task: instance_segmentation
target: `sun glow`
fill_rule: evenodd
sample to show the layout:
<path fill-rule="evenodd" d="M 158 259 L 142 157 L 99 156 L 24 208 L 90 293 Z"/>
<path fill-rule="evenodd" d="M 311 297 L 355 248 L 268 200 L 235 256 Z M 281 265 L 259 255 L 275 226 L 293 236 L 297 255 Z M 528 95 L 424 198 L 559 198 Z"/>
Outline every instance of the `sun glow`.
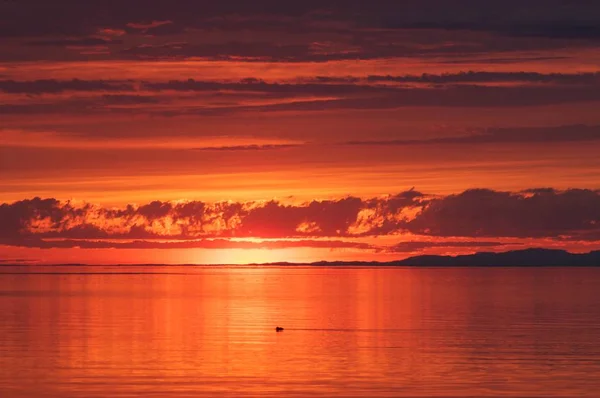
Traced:
<path fill-rule="evenodd" d="M 306 249 L 288 248 L 286 249 L 228 249 L 208 251 L 204 251 L 195 257 L 195 263 L 226 264 L 230 264 L 234 265 L 241 264 L 255 264 L 288 261 L 301 262 L 307 260 Z"/>

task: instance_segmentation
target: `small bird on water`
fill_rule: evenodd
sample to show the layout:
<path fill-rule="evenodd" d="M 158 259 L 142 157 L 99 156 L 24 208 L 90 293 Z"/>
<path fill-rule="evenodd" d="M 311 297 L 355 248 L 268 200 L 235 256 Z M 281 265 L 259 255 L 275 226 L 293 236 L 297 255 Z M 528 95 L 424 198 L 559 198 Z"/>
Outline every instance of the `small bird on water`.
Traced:
<path fill-rule="evenodd" d="M 281 332 L 285 329 L 282 327 L 281 327 L 277 326 L 275 329 L 276 332 Z"/>

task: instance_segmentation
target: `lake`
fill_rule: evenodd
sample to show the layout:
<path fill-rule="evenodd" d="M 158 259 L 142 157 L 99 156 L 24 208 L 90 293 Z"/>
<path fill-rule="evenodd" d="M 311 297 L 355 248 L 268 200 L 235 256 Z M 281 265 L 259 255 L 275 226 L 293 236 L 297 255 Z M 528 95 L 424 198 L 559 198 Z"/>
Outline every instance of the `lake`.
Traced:
<path fill-rule="evenodd" d="M 0 266 L 0 397 L 115 397 L 148 396 L 161 397 L 234 396 L 324 396 L 600 396 L 600 268 L 405 268 L 365 267 L 166 267 Z M 286 328 L 276 334 L 275 326 Z"/>

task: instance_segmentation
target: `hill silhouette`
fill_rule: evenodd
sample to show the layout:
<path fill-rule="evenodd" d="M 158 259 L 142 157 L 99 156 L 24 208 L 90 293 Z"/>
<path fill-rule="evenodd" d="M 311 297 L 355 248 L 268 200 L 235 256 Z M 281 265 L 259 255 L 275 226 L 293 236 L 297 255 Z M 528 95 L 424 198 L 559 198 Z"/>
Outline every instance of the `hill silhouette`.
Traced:
<path fill-rule="evenodd" d="M 497 253 L 493 252 L 481 252 L 473 254 L 453 256 L 425 255 L 416 256 L 401 260 L 386 262 L 342 261 L 324 261 L 314 262 L 309 265 L 322 266 L 351 266 L 370 265 L 393 266 L 419 266 L 442 267 L 475 266 L 491 266 L 496 267 L 527 266 L 532 267 L 555 266 L 600 266 L 600 251 L 579 254 L 561 250 L 536 248 Z M 272 265 L 299 265 L 294 263 L 282 262 L 268 264 Z"/>
<path fill-rule="evenodd" d="M 527 249 L 523 250 L 511 251 L 501 253 L 483 252 L 469 255 L 449 256 L 435 256 L 428 255 L 412 257 L 407 259 L 395 262 L 399 265 L 416 266 L 600 266 L 600 251 L 596 251 L 582 254 L 571 253 L 563 250 L 541 249 Z"/>

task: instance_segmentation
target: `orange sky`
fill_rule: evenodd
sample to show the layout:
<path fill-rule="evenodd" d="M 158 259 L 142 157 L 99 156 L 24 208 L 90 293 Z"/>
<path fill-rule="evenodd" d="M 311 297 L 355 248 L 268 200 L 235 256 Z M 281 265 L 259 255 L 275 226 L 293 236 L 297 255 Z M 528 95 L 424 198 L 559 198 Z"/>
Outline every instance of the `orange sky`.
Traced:
<path fill-rule="evenodd" d="M 441 1 L 410 1 L 395 5 L 366 4 L 352 8 L 339 1 L 249 7 L 240 1 L 196 9 L 193 3 L 154 6 L 73 4 L 60 10 L 41 1 L 30 7 L 7 1 L 0 6 L 0 141 L 0 261 L 111 263 L 240 263 L 269 261 L 388 260 L 424 253 L 447 254 L 541 246 L 581 251 L 600 248 L 600 156 L 600 60 L 597 7 L 576 6 L 567 2 L 553 8 L 542 2 L 493 2 L 460 8 Z M 217 247 L 196 243 L 194 247 L 164 248 L 152 240 L 190 241 L 255 237 L 254 247 Z M 157 201 L 170 208 L 156 214 L 139 210 Z M 177 204 L 192 203 L 196 213 L 182 215 Z M 419 193 L 400 204 L 391 199 L 409 192 Z M 96 243 L 95 248 L 74 245 L 70 238 Z M 137 249 L 119 244 L 144 241 Z M 428 242 L 398 249 L 401 243 Z M 345 197 L 356 201 L 349 209 Z M 264 239 L 280 240 L 275 246 Z"/>

